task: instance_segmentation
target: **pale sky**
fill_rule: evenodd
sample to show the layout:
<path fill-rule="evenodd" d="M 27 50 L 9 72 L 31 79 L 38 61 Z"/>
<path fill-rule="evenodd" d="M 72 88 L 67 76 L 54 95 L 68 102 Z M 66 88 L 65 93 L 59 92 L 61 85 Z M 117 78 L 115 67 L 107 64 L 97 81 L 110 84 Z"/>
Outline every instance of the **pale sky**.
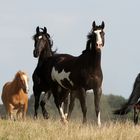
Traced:
<path fill-rule="evenodd" d="M 27 72 L 29 76 L 30 82 L 30 96 L 32 93 L 32 80 L 31 76 L 37 64 L 37 59 L 33 57 L 33 53 L 34 43 L 31 37 L 35 34 L 35 30 L 37 26 L 43 27 L 46 26 L 49 33 L 52 37 L 54 44 L 53 46 L 54 50 L 57 48 L 59 53 L 68 53 L 74 55 L 80 55 L 83 50 L 85 49 L 87 40 L 86 37 L 92 26 L 92 22 L 95 20 L 97 24 L 101 24 L 103 20 L 105 23 L 105 45 L 102 51 L 102 68 L 104 77 L 103 82 L 103 93 L 106 94 L 122 95 L 124 97 L 128 98 L 131 93 L 133 85 L 135 78 L 140 71 L 140 42 L 140 34 L 139 36 L 140 28 L 140 20 L 139 16 L 140 10 L 140 0 L 116 0 L 118 1 L 108 0 L 105 1 L 101 0 L 69 0 L 71 1 L 61 0 L 57 1 L 53 0 L 26 0 L 22 1 L 18 0 L 0 0 L 0 49 L 1 47 L 0 56 L 0 88 L 2 91 L 3 84 L 8 81 L 11 81 L 18 70 L 22 70 Z"/>

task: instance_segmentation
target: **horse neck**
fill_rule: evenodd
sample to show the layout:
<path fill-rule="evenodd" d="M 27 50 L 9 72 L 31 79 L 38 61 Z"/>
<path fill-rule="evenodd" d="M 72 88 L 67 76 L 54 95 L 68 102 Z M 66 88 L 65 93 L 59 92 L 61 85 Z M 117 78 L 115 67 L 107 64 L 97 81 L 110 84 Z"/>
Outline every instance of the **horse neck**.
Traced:
<path fill-rule="evenodd" d="M 98 52 L 97 50 L 92 56 L 93 57 L 92 61 L 93 59 L 92 64 L 93 64 L 97 67 L 100 67 L 101 65 L 101 51 Z"/>
<path fill-rule="evenodd" d="M 84 64 L 82 65 L 87 67 L 87 69 L 92 69 L 99 68 L 100 70 L 101 66 L 101 51 L 99 51 L 93 50 L 95 51 L 91 50 L 89 50 L 85 51 L 85 52 L 82 57 L 84 58 L 80 60 L 82 60 L 82 63 L 85 62 L 85 65 Z"/>
<path fill-rule="evenodd" d="M 50 48 L 46 49 L 42 50 L 42 51 L 39 57 L 39 61 L 37 62 L 42 63 L 42 60 L 43 62 L 45 58 L 46 59 L 48 57 L 52 56 L 53 54 Z"/>
<path fill-rule="evenodd" d="M 22 88 L 20 87 L 18 82 L 17 79 L 14 79 L 12 82 L 12 88 L 15 89 L 15 94 L 19 92 Z"/>

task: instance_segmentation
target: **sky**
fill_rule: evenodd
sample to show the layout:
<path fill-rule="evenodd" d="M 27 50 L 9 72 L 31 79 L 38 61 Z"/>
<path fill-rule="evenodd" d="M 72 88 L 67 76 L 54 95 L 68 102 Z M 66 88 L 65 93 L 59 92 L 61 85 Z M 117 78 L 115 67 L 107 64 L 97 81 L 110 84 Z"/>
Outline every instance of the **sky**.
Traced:
<path fill-rule="evenodd" d="M 92 22 L 96 20 L 96 24 L 100 24 L 103 20 L 105 23 L 105 45 L 102 51 L 102 69 L 104 78 L 103 81 L 103 94 L 109 94 L 120 95 L 126 98 L 128 98 L 131 93 L 133 86 L 134 81 L 137 75 L 140 71 L 140 42 L 139 44 L 140 36 L 140 20 L 139 16 L 140 10 L 140 0 L 116 0 L 118 1 L 108 0 L 105 1 L 101 0 L 69 0 L 71 1 L 63 0 L 58 1 L 54 0 L 26 0 L 22 1 L 16 0 L 0 0 L 0 69 L 0 86 L 1 92 L 3 86 L 5 82 L 13 80 L 15 74 L 18 70 L 22 70 L 28 73 L 29 77 L 30 91 L 29 95 L 33 94 L 32 87 L 32 74 L 37 64 L 38 59 L 33 57 L 34 42 L 31 37 L 34 35 L 37 26 L 46 27 L 48 32 L 51 36 L 54 43 L 53 47 L 54 51 L 57 47 L 59 53 L 68 53 L 72 55 L 76 56 L 80 55 L 85 48 L 87 39 L 86 36 L 90 31 L 92 26 Z"/>

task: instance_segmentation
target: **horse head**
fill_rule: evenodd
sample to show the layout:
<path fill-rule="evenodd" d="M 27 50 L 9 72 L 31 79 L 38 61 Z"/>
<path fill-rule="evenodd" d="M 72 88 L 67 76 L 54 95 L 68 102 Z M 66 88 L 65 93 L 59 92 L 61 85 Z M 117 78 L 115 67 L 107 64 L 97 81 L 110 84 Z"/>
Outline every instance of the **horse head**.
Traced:
<path fill-rule="evenodd" d="M 98 52 L 104 45 L 104 33 L 105 35 L 104 30 L 105 25 L 103 21 L 102 21 L 101 25 L 96 25 L 95 21 L 93 21 L 92 25 L 92 29 L 90 33 L 88 35 L 88 39 L 89 39 L 88 43 L 90 50 L 92 49 L 96 49 Z"/>
<path fill-rule="evenodd" d="M 43 51 L 43 50 L 47 51 L 48 54 L 46 55 L 51 55 L 51 48 L 53 44 L 52 40 L 51 40 L 50 36 L 47 32 L 47 28 L 46 27 L 42 28 L 39 28 L 39 25 L 36 29 L 36 33 L 33 37 L 34 41 L 34 49 L 33 53 L 34 57 L 39 57 L 40 55 Z"/>
<path fill-rule="evenodd" d="M 29 89 L 28 81 L 28 77 L 26 73 L 21 71 L 18 71 L 16 74 L 15 79 L 17 79 L 18 84 L 19 88 L 20 88 L 26 93 L 28 93 Z"/>

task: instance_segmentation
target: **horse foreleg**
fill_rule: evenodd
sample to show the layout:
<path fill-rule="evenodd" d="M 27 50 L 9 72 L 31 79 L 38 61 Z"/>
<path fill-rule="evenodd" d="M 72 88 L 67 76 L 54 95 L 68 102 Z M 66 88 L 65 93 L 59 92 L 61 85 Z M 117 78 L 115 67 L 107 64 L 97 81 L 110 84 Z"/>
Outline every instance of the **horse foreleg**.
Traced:
<path fill-rule="evenodd" d="M 49 93 L 45 93 L 41 101 L 40 100 L 40 105 L 42 109 L 42 112 L 44 119 L 48 119 L 49 117 L 49 115 L 45 107 L 46 103 L 48 99 L 48 98 L 47 94 Z M 46 96 L 47 96 L 47 97 L 46 98 Z"/>
<path fill-rule="evenodd" d="M 33 87 L 35 101 L 34 108 L 34 112 L 35 110 L 34 115 L 35 120 L 37 118 L 37 114 L 39 113 L 37 113 L 39 106 L 39 101 L 41 93 L 41 91 L 36 91 L 35 87 L 34 89 Z"/>
<path fill-rule="evenodd" d="M 102 89 L 100 88 L 94 91 L 94 97 L 95 109 L 97 118 L 97 122 L 99 127 L 101 126 L 100 111 L 100 101 L 102 93 Z"/>
<path fill-rule="evenodd" d="M 87 121 L 86 115 L 87 111 L 86 100 L 86 93 L 84 89 L 78 90 L 79 93 L 77 94 L 79 94 L 78 97 L 80 101 L 82 111 L 83 115 L 83 123 L 86 123 Z"/>
<path fill-rule="evenodd" d="M 26 120 L 26 115 L 28 107 L 28 101 L 24 104 L 22 112 L 22 119 L 25 120 Z"/>
<path fill-rule="evenodd" d="M 138 107 L 134 106 L 134 124 L 136 125 L 138 122 L 138 114 L 140 113 L 137 112 L 137 108 Z"/>
<path fill-rule="evenodd" d="M 15 120 L 14 117 L 13 113 L 14 115 L 14 109 L 13 111 L 14 108 L 12 104 L 9 104 L 7 110 L 8 108 L 7 112 L 8 114 L 8 118 L 10 118 L 10 120 Z"/>

